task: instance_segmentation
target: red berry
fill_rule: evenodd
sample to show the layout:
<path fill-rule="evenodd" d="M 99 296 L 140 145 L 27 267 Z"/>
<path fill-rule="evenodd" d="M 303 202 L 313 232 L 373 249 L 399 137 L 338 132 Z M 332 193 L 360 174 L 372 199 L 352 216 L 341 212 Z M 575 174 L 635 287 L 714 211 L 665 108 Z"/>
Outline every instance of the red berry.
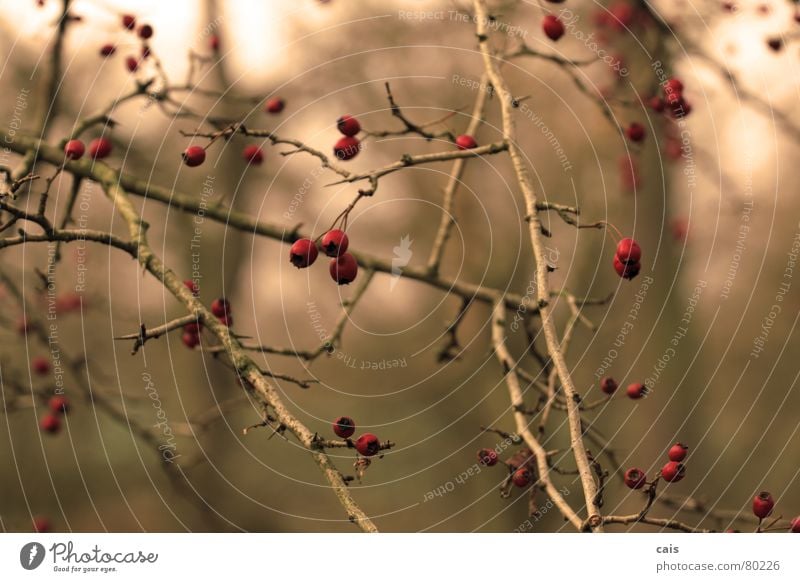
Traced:
<path fill-rule="evenodd" d="M 251 164 L 256 165 L 260 165 L 263 161 L 264 157 L 262 149 L 256 145 L 252 144 L 245 147 L 242 154 L 244 159 Z"/>
<path fill-rule="evenodd" d="M 523 467 L 518 469 L 513 473 L 512 477 L 512 481 L 514 485 L 521 488 L 525 487 L 529 485 L 531 481 L 531 474 L 529 470 Z"/>
<path fill-rule="evenodd" d="M 770 493 L 762 490 L 758 495 L 754 497 L 752 506 L 753 508 L 753 512 L 758 519 L 763 519 L 767 517 L 772 513 L 775 503 L 774 499 Z"/>
<path fill-rule="evenodd" d="M 626 391 L 628 396 L 632 399 L 639 399 L 646 395 L 648 391 L 646 386 L 641 383 L 633 383 L 628 386 Z"/>
<path fill-rule="evenodd" d="M 219 36 L 215 35 L 212 35 L 209 39 L 209 45 L 212 51 L 216 52 L 219 50 L 220 46 L 220 40 Z"/>
<path fill-rule="evenodd" d="M 333 432 L 341 438 L 350 438 L 354 434 L 356 427 L 354 420 L 350 417 L 342 416 L 336 419 L 333 424 Z"/>
<path fill-rule="evenodd" d="M 334 155 L 339 159 L 345 161 L 352 159 L 358 154 L 361 148 L 360 142 L 357 138 L 350 136 L 344 136 L 337 141 L 334 146 Z"/>
<path fill-rule="evenodd" d="M 800 533 L 800 516 L 799 516 L 797 517 L 796 517 L 791 521 L 790 530 L 793 533 Z"/>
<path fill-rule="evenodd" d="M 352 137 L 358 134 L 361 130 L 360 124 L 356 118 L 349 115 L 344 115 L 337 120 L 337 128 L 343 135 Z"/>
<path fill-rule="evenodd" d="M 283 111 L 285 104 L 284 100 L 275 96 L 274 98 L 271 98 L 266 102 L 265 111 L 272 114 L 277 114 Z"/>
<path fill-rule="evenodd" d="M 556 41 L 562 37 L 566 29 L 560 19 L 553 15 L 546 15 L 543 20 L 542 26 L 545 33 L 548 38 L 553 41 Z"/>
<path fill-rule="evenodd" d="M 660 113 L 664 111 L 665 107 L 665 102 L 661 97 L 657 96 L 653 96 L 648 100 L 648 104 L 653 111 Z"/>
<path fill-rule="evenodd" d="M 335 229 L 326 233 L 322 239 L 321 244 L 321 248 L 326 255 L 332 257 L 337 257 L 346 251 L 349 244 L 349 240 L 345 232 Z"/>
<path fill-rule="evenodd" d="M 135 16 L 128 14 L 122 15 L 122 23 L 123 27 L 129 30 L 133 30 L 136 25 L 136 20 Z"/>
<path fill-rule="evenodd" d="M 108 57 L 112 55 L 116 52 L 116 48 L 114 45 L 110 44 L 106 44 L 101 47 L 100 51 L 100 55 L 104 57 Z"/>
<path fill-rule="evenodd" d="M 623 263 L 616 254 L 614 257 L 613 264 L 615 270 L 620 277 L 630 280 L 637 276 L 641 268 L 641 264 L 637 262 L 633 263 Z"/>
<path fill-rule="evenodd" d="M 641 261 L 641 248 L 635 240 L 631 238 L 623 238 L 618 244 L 616 248 L 616 254 L 622 263 L 635 263 Z"/>
<path fill-rule="evenodd" d="M 495 450 L 487 448 L 483 448 L 478 451 L 478 457 L 479 461 L 482 465 L 489 466 L 494 466 L 498 461 L 498 456 Z"/>
<path fill-rule="evenodd" d="M 465 134 L 459 136 L 454 140 L 459 150 L 465 150 L 472 149 L 478 147 L 477 143 L 473 136 Z"/>
<path fill-rule="evenodd" d="M 230 305 L 226 298 L 218 298 L 213 301 L 211 305 L 211 310 L 213 314 L 217 317 L 223 317 L 230 314 Z"/>
<path fill-rule="evenodd" d="M 136 72 L 139 67 L 139 62 L 137 58 L 133 56 L 128 56 L 125 61 L 126 68 L 130 72 Z"/>
<path fill-rule="evenodd" d="M 112 150 L 112 144 L 110 140 L 103 137 L 94 139 L 90 143 L 88 149 L 89 156 L 96 160 L 105 158 L 109 156 Z"/>
<path fill-rule="evenodd" d="M 309 239 L 300 239 L 295 242 L 290 249 L 290 261 L 296 268 L 305 268 L 314 263 L 318 255 L 318 251 L 314 242 Z"/>
<path fill-rule="evenodd" d="M 688 446 L 682 443 L 678 442 L 671 447 L 668 452 L 668 457 L 671 461 L 680 462 L 684 460 L 688 452 Z"/>
<path fill-rule="evenodd" d="M 373 456 L 380 451 L 380 443 L 377 437 L 373 434 L 369 433 L 365 433 L 358 438 L 355 444 L 357 451 L 362 455 L 366 457 Z"/>
<path fill-rule="evenodd" d="M 67 142 L 64 147 L 64 151 L 67 158 L 74 160 L 80 159 L 83 155 L 85 151 L 85 147 L 82 141 L 76 139 L 72 139 Z"/>
<path fill-rule="evenodd" d="M 54 395 L 49 399 L 48 404 L 49 409 L 54 413 L 60 414 L 65 413 L 69 410 L 69 403 L 66 397 L 59 395 Z"/>
<path fill-rule="evenodd" d="M 183 281 L 184 286 L 196 297 L 199 293 L 199 288 L 197 284 L 192 280 L 188 279 Z"/>
<path fill-rule="evenodd" d="M 139 37 L 146 40 L 152 37 L 154 32 L 152 26 L 148 24 L 145 24 L 138 28 L 138 33 Z"/>
<path fill-rule="evenodd" d="M 617 390 L 618 386 L 617 382 L 611 377 L 603 377 L 600 382 L 600 387 L 603 392 L 608 395 L 611 395 Z"/>
<path fill-rule="evenodd" d="M 60 428 L 61 424 L 59 417 L 53 414 L 47 414 L 41 418 L 40 423 L 40 428 L 47 433 L 54 434 L 58 432 Z"/>
<path fill-rule="evenodd" d="M 200 338 L 199 334 L 195 333 L 185 332 L 182 336 L 182 341 L 184 345 L 188 348 L 192 349 L 196 347 L 200 342 Z"/>
<path fill-rule="evenodd" d="M 358 265 L 356 259 L 350 253 L 343 253 L 337 258 L 331 259 L 329 268 L 330 274 L 334 281 L 341 285 L 345 285 L 350 283 L 357 277 Z"/>
<path fill-rule="evenodd" d="M 31 359 L 31 364 L 32 370 L 39 375 L 46 375 L 50 370 L 50 362 L 47 357 L 41 356 L 37 356 Z"/>
<path fill-rule="evenodd" d="M 221 323 L 227 327 L 231 327 L 232 326 L 234 321 L 232 315 L 228 314 L 217 318 Z"/>
<path fill-rule="evenodd" d="M 632 489 L 640 489 L 646 484 L 646 474 L 641 470 L 637 468 L 629 468 L 624 475 L 624 481 L 627 486 Z"/>
<path fill-rule="evenodd" d="M 680 119 L 686 116 L 691 112 L 692 108 L 691 104 L 686 101 L 682 96 L 675 101 L 670 104 L 670 113 L 673 118 Z"/>
<path fill-rule="evenodd" d="M 662 467 L 661 474 L 663 479 L 668 482 L 673 483 L 677 482 L 683 479 L 685 475 L 685 466 L 679 462 L 671 461 Z"/>
<path fill-rule="evenodd" d="M 199 320 L 194 322 L 191 322 L 184 325 L 183 329 L 184 333 L 189 333 L 197 335 L 201 334 L 202 328 L 202 324 Z"/>
<path fill-rule="evenodd" d="M 33 518 L 33 526 L 34 532 L 39 533 L 47 533 L 51 531 L 51 523 L 49 519 L 45 517 L 41 516 L 37 516 Z"/>
<path fill-rule="evenodd" d="M 683 83 L 677 78 L 674 77 L 667 80 L 664 84 L 664 91 L 665 95 L 669 96 L 670 94 L 677 95 L 678 97 L 682 96 L 683 91 L 684 87 Z"/>
<path fill-rule="evenodd" d="M 643 141 L 646 135 L 645 127 L 641 124 L 637 122 L 632 122 L 626 130 L 626 135 L 632 142 L 639 143 Z"/>
<path fill-rule="evenodd" d="M 200 165 L 204 162 L 206 155 L 205 149 L 200 146 L 190 146 L 183 152 L 182 157 L 185 164 L 190 167 L 196 167 Z"/>

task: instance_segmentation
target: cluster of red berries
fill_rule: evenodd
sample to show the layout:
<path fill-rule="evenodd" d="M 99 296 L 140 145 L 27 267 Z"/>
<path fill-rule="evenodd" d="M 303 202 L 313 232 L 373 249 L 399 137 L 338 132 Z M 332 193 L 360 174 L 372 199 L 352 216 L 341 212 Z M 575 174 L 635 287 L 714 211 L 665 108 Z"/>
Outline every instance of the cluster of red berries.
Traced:
<path fill-rule="evenodd" d="M 100 137 L 91 141 L 88 147 L 88 155 L 93 159 L 103 159 L 107 157 L 111 154 L 113 147 L 111 142 L 108 138 Z M 78 139 L 71 139 L 64 145 L 64 151 L 66 158 L 73 161 L 81 158 L 87 150 L 83 142 Z"/>
<path fill-rule="evenodd" d="M 218 298 L 211 302 L 211 312 L 223 324 L 228 327 L 232 326 L 233 322 L 233 318 L 231 312 L 231 306 L 227 299 L 223 298 Z"/>
<path fill-rule="evenodd" d="M 542 28 L 545 34 L 550 40 L 555 41 L 559 40 L 565 34 L 565 28 L 563 23 L 556 15 L 549 14 L 543 17 Z"/>
<path fill-rule="evenodd" d="M 121 17 L 122 26 L 126 31 L 135 32 L 142 41 L 141 58 L 131 55 L 125 58 L 125 65 L 128 71 L 132 73 L 138 70 L 142 61 L 146 59 L 150 56 L 151 52 L 147 42 L 153 35 L 154 31 L 152 25 L 144 24 L 137 26 L 137 21 L 135 16 L 130 14 L 126 14 Z M 111 57 L 116 51 L 116 45 L 109 43 L 105 43 L 100 49 L 100 55 L 103 57 Z"/>
<path fill-rule="evenodd" d="M 354 256 L 346 251 L 349 245 L 349 240 L 345 232 L 338 229 L 334 229 L 327 232 L 320 241 L 320 248 L 327 256 L 332 257 L 329 267 L 329 271 L 332 278 L 338 285 L 345 285 L 350 283 L 356 278 L 358 270 L 358 264 Z M 319 254 L 317 246 L 312 239 L 303 238 L 296 241 L 290 249 L 290 261 L 296 268 L 306 268 L 315 262 Z"/>
<path fill-rule="evenodd" d="M 677 78 L 673 77 L 662 83 L 662 89 L 663 97 L 656 95 L 650 98 L 649 103 L 650 107 L 656 112 L 661 113 L 667 111 L 673 118 L 680 119 L 686 117 L 691 112 L 692 108 L 690 104 L 685 98 L 683 94 L 684 88 L 683 82 Z"/>
<path fill-rule="evenodd" d="M 511 473 L 511 481 L 516 487 L 523 488 L 528 486 L 533 480 L 533 473 L 526 467 L 534 457 L 530 449 L 524 449 L 516 454 L 505 462 Z M 496 465 L 500 461 L 496 450 L 488 448 L 480 448 L 477 453 L 477 457 L 480 464 L 488 467 Z"/>
<path fill-rule="evenodd" d="M 662 467 L 660 474 L 663 479 L 671 484 L 679 481 L 685 477 L 685 466 L 682 462 L 685 458 L 688 452 L 688 447 L 682 443 L 678 442 L 671 447 L 668 452 L 669 461 Z M 634 467 L 629 469 L 625 472 L 623 477 L 625 485 L 631 489 L 637 490 L 648 484 L 646 472 L 638 468 Z"/>
<path fill-rule="evenodd" d="M 190 349 L 193 349 L 200 344 L 200 341 L 202 329 L 202 322 L 198 321 L 192 322 L 185 324 L 183 328 L 182 341 L 185 346 Z"/>
<path fill-rule="evenodd" d="M 69 408 L 69 403 L 66 397 L 59 395 L 54 395 L 49 399 L 48 404 L 49 412 L 42 417 L 39 424 L 42 431 L 51 434 L 55 434 L 59 432 L 61 427 L 61 416 L 67 412 Z"/>
<path fill-rule="evenodd" d="M 220 322 L 229 327 L 233 325 L 233 320 L 230 303 L 226 298 L 217 298 L 211 304 L 210 308 L 212 313 Z M 199 345 L 202 329 L 204 329 L 200 320 L 185 324 L 183 328 L 182 341 L 186 347 L 192 349 Z M 184 284 L 194 296 L 199 296 L 199 289 L 193 280 L 185 280 Z"/>
<path fill-rule="evenodd" d="M 632 383 L 627 386 L 626 393 L 628 397 L 635 400 L 640 399 L 648 394 L 649 390 L 645 384 L 641 383 Z M 601 391 L 610 396 L 614 394 L 618 388 L 618 384 L 613 377 L 608 376 L 601 379 L 600 386 Z"/>
<path fill-rule="evenodd" d="M 350 115 L 343 115 L 337 121 L 337 128 L 343 136 L 334 145 L 333 151 L 335 156 L 339 159 L 345 161 L 352 159 L 361 151 L 361 143 L 356 136 L 361 130 L 360 122 L 354 117 Z"/>
<path fill-rule="evenodd" d="M 671 483 L 677 482 L 683 479 L 685 475 L 685 466 L 683 462 L 688 453 L 688 446 L 680 442 L 676 442 L 668 451 L 668 457 L 669 461 L 661 468 L 661 475 L 664 480 Z"/>
<path fill-rule="evenodd" d="M 617 245 L 613 263 L 615 270 L 620 277 L 630 280 L 637 276 L 641 269 L 640 258 L 641 260 L 641 249 L 637 242 L 631 238 L 623 238 Z"/>
<path fill-rule="evenodd" d="M 333 421 L 333 430 L 336 435 L 348 441 L 348 444 L 352 444 L 361 455 L 367 457 L 373 456 L 380 452 L 381 448 L 381 444 L 377 436 L 371 433 L 364 433 L 357 438 L 354 444 L 350 440 L 356 429 L 355 421 L 351 417 L 342 416 Z"/>

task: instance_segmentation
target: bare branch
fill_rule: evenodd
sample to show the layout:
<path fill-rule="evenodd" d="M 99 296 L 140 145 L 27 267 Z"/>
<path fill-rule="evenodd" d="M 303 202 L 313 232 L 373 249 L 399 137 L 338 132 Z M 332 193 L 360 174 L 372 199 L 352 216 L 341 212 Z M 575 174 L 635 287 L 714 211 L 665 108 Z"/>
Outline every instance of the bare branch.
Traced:
<path fill-rule="evenodd" d="M 602 516 L 596 502 L 597 489 L 584 443 L 580 412 L 576 398 L 577 393 L 560 346 L 550 303 L 549 275 L 537 206 L 538 199 L 534 191 L 524 156 L 518 144 L 513 116 L 514 112 L 512 95 L 498 67 L 490 46 L 487 26 L 488 14 L 485 0 L 474 0 L 479 45 L 487 73 L 499 96 L 502 114 L 504 136 L 519 184 L 524 196 L 529 217 L 529 233 L 536 261 L 537 293 L 543 329 L 550 356 L 556 369 L 565 393 L 571 445 L 580 475 L 589 516 L 587 521 L 595 531 L 602 531 Z"/>

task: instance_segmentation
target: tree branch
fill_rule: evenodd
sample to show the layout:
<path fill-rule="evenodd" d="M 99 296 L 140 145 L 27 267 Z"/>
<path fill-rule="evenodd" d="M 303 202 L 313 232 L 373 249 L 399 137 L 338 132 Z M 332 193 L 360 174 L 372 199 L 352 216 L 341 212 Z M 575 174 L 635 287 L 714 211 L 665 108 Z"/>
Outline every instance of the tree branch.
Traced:
<path fill-rule="evenodd" d="M 517 140 L 514 118 L 513 97 L 503 77 L 500 73 L 489 43 L 488 14 L 485 0 L 474 0 L 479 45 L 487 74 L 499 97 L 501 106 L 504 136 L 520 188 L 524 196 L 529 220 L 529 232 L 536 263 L 537 294 L 543 330 L 551 359 L 558 373 L 566 399 L 571 445 L 579 472 L 589 515 L 588 522 L 595 531 L 602 531 L 602 517 L 596 501 L 597 489 L 584 443 L 580 411 L 576 400 L 577 392 L 561 349 L 550 303 L 549 277 L 537 206 L 538 202 L 524 157 Z"/>

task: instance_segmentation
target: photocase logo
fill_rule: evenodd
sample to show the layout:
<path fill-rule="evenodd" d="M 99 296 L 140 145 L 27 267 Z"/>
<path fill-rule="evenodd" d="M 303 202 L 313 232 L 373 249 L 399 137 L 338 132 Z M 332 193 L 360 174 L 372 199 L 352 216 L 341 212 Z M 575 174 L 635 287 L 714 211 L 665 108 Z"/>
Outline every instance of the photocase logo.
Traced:
<path fill-rule="evenodd" d="M 413 243 L 408 234 L 401 238 L 399 245 L 393 248 L 393 254 L 391 271 L 392 277 L 390 281 L 390 290 L 394 289 L 403 271 L 403 267 L 408 265 L 413 254 L 410 247 Z"/>
<path fill-rule="evenodd" d="M 20 562 L 23 568 L 27 570 L 33 570 L 41 565 L 45 557 L 45 549 L 43 545 L 37 542 L 30 542 L 23 546 L 20 552 Z"/>

